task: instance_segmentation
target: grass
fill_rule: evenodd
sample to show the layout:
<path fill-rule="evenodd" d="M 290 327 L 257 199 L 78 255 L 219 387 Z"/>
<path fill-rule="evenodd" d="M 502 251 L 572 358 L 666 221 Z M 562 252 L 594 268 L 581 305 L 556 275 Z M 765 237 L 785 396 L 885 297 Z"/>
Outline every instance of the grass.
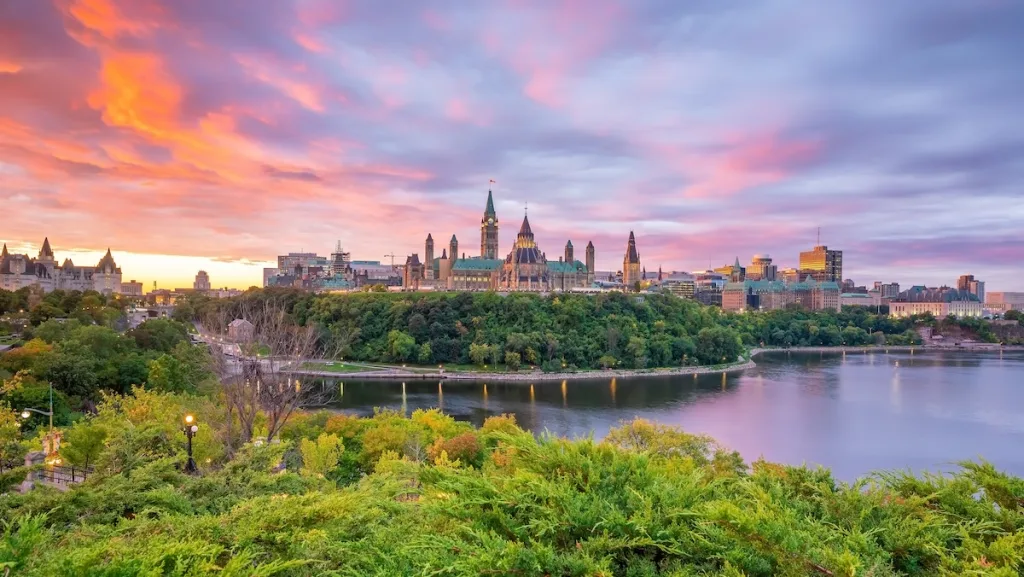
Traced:
<path fill-rule="evenodd" d="M 311 362 L 303 363 L 302 368 L 309 370 L 342 374 L 347 373 L 357 373 L 370 372 L 382 370 L 380 367 L 375 366 L 355 365 L 336 361 L 332 364 Z"/>

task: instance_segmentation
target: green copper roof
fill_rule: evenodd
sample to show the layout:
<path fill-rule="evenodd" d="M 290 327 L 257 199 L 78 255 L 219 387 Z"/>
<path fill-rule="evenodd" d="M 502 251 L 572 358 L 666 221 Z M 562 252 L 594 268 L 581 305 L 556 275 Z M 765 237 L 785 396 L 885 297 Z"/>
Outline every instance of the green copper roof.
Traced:
<path fill-rule="evenodd" d="M 549 271 L 558 273 L 569 274 L 579 272 L 586 272 L 586 266 L 578 260 L 571 263 L 562 261 L 556 261 L 554 262 L 550 261 L 547 263 Z"/>
<path fill-rule="evenodd" d="M 728 291 L 745 291 L 749 289 L 758 292 L 782 292 L 788 290 L 806 290 L 821 289 L 838 291 L 839 287 L 838 283 L 832 282 L 819 282 L 812 280 L 802 282 L 790 283 L 779 281 L 767 281 L 763 280 L 753 281 L 748 280 L 740 282 L 730 282 L 726 284 L 723 290 Z"/>
<path fill-rule="evenodd" d="M 494 217 L 496 214 L 494 206 L 492 193 L 489 189 L 488 196 L 485 211 L 485 217 L 488 216 Z"/>
<path fill-rule="evenodd" d="M 452 271 L 485 271 L 490 272 L 501 268 L 505 262 L 501 259 L 493 259 L 471 258 L 469 259 L 462 259 L 456 260 L 452 267 Z"/>

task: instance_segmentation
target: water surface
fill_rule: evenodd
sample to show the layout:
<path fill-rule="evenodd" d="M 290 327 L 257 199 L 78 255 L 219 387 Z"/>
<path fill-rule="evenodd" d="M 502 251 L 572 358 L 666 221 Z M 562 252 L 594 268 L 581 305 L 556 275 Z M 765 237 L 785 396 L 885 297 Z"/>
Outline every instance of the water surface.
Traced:
<path fill-rule="evenodd" d="M 510 383 L 411 381 L 344 381 L 343 393 L 335 408 L 369 415 L 375 406 L 410 411 L 420 408 L 438 407 L 457 418 L 479 425 L 489 415 L 512 412 L 524 428 L 571 437 L 593 435 L 599 439 L 622 420 L 639 417 L 710 435 L 752 460 L 761 456 L 776 462 L 829 466 L 841 479 L 850 480 L 874 470 L 897 469 L 949 471 L 957 460 L 985 458 L 1007 472 L 1024 477 L 1024 352 L 971 353 L 773 354 L 757 357 L 757 367 L 738 374 L 605 379 L 560 382 Z"/>

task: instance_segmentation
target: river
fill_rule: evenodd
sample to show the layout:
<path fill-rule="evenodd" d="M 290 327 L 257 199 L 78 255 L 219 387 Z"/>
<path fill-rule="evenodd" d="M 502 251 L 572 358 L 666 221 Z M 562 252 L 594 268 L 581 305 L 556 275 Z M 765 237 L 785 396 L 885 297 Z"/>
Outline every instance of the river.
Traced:
<path fill-rule="evenodd" d="M 523 427 L 535 432 L 547 431 L 565 437 L 593 436 L 600 438 L 621 421 L 639 417 L 709 435 L 740 453 L 749 461 L 762 457 L 774 462 L 828 466 L 841 479 L 849 481 L 876 470 L 950 471 L 958 460 L 984 458 L 1010 474 L 1024 475 L 1024 351 L 979 353 L 771 353 L 756 357 L 757 367 L 735 374 L 556 381 L 522 383 L 345 381 L 336 409 L 370 415 L 375 407 L 412 410 L 439 406 L 444 412 L 479 425 L 489 415 L 512 412 Z"/>

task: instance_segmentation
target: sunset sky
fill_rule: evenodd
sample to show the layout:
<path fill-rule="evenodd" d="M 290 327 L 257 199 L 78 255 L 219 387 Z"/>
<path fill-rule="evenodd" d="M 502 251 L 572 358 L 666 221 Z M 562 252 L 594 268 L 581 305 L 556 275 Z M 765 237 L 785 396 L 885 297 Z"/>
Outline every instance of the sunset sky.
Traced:
<path fill-rule="evenodd" d="M 197 269 L 208 269 L 214 286 L 260 285 L 262 266 L 288 251 L 330 252 L 339 240 L 355 259 L 388 261 L 384 254 L 422 253 L 428 231 L 443 246 L 454 232 L 468 255 L 479 253 L 479 219 L 493 177 L 502 255 L 510 249 L 527 203 L 537 242 L 552 258 L 570 238 L 579 251 L 593 239 L 600 270 L 618 270 L 631 228 L 647 270 L 696 270 L 769 252 L 781 267 L 796 266 L 798 252 L 813 247 L 819 225 L 823 244 L 844 250 L 846 276 L 867 285 L 876 280 L 940 284 L 972 272 L 993 290 L 1024 290 L 1024 64 L 1024 3 L 1012 0 L 847 1 L 767 0 L 438 0 L 1 0 L 0 5 L 0 237 L 13 251 L 35 253 L 47 235 L 58 257 L 93 265 L 110 246 L 125 277 L 164 287 L 190 286 Z"/>

